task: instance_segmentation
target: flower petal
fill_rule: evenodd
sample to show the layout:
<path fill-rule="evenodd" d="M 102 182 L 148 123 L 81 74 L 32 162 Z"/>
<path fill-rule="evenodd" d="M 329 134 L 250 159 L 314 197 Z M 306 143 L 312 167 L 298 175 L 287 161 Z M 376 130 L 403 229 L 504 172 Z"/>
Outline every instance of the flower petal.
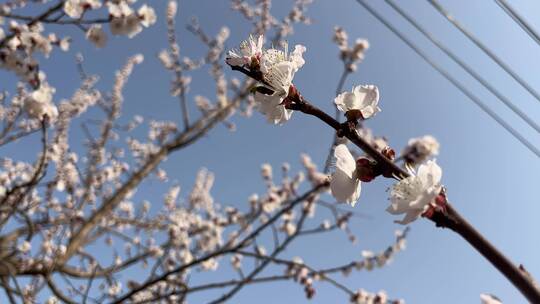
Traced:
<path fill-rule="evenodd" d="M 356 109 L 360 110 L 365 120 L 380 111 L 380 109 L 377 105 L 379 100 L 379 93 L 378 88 L 374 85 L 362 85 L 354 88 L 353 91 L 354 94 L 358 100 L 358 104 Z"/>
<path fill-rule="evenodd" d="M 400 214 L 407 212 L 410 208 L 408 206 L 407 202 L 403 201 L 402 199 L 396 198 L 392 198 L 393 203 L 385 210 L 388 212 L 395 215 Z"/>
<path fill-rule="evenodd" d="M 418 171 L 418 176 L 422 181 L 424 187 L 429 188 L 439 184 L 442 177 L 442 169 L 438 165 L 435 160 L 431 160 L 419 166 Z"/>
<path fill-rule="evenodd" d="M 293 111 L 285 108 L 281 103 L 284 98 L 277 94 L 269 95 L 263 94 L 256 91 L 255 95 L 255 99 L 258 104 L 257 107 L 258 111 L 267 116 L 268 121 L 276 124 L 280 124 L 290 119 Z"/>
<path fill-rule="evenodd" d="M 397 220 L 394 222 L 404 225 L 406 225 L 416 220 L 422 214 L 422 210 L 410 210 L 410 211 L 406 213 L 405 217 L 401 220 Z"/>
<path fill-rule="evenodd" d="M 295 48 L 290 57 L 291 63 L 292 61 L 295 65 L 297 71 L 299 69 L 305 64 L 305 60 L 303 58 L 303 54 L 306 50 L 306 47 L 302 45 L 296 45 Z"/>
<path fill-rule="evenodd" d="M 356 163 L 354 159 L 346 145 L 342 144 L 336 146 L 334 151 L 334 155 L 336 159 L 336 168 L 344 172 L 349 178 L 353 179 L 353 174 L 356 169 Z"/>
<path fill-rule="evenodd" d="M 361 186 L 359 180 L 350 178 L 346 173 L 338 169 L 332 176 L 330 183 L 331 192 L 338 202 L 345 202 L 350 204 L 354 207 L 360 195 L 361 191 Z"/>
<path fill-rule="evenodd" d="M 287 94 L 293 78 L 294 74 L 295 65 L 291 62 L 285 61 L 276 64 L 273 66 L 271 68 L 265 76 L 266 80 L 275 91 L 280 94 Z"/>
<path fill-rule="evenodd" d="M 334 101 L 339 110 L 343 112 L 346 112 L 350 110 L 357 109 L 361 106 L 358 99 L 355 94 L 354 94 L 350 92 L 345 92 L 340 94 L 336 97 Z"/>
<path fill-rule="evenodd" d="M 232 55 L 226 58 L 226 63 L 231 66 L 243 66 L 247 63 L 244 57 L 239 57 L 235 54 L 236 56 Z"/>

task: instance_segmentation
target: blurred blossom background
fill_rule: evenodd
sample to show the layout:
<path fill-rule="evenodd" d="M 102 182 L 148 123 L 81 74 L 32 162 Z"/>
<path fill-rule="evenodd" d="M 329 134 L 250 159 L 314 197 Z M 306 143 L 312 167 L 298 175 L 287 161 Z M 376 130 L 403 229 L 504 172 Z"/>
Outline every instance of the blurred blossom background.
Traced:
<path fill-rule="evenodd" d="M 336 87 L 343 68 L 337 47 L 332 41 L 335 26 L 343 27 L 352 43 L 357 38 L 368 39 L 369 47 L 363 60 L 345 82 L 344 90 L 350 90 L 353 85 L 374 84 L 379 87 L 382 112 L 364 123 L 378 136 L 384 136 L 398 153 L 411 138 L 429 134 L 437 138 L 441 145 L 437 161 L 443 169 L 443 184 L 447 187 L 450 201 L 481 232 L 514 262 L 523 264 L 534 277 L 540 277 L 540 222 L 537 217 L 540 212 L 540 164 L 538 158 L 483 112 L 354 0 L 329 1 L 319 0 L 310 5 L 307 12 L 312 21 L 312 25 L 295 25 L 294 34 L 287 38 L 290 45 L 301 44 L 306 46 L 305 65 L 295 76 L 294 83 L 307 99 L 332 115 Z M 223 126 L 217 127 L 190 148 L 171 155 L 162 166 L 169 172 L 169 184 L 179 184 L 184 195 L 193 185 L 194 177 L 202 166 L 216 174 L 212 194 L 217 203 L 246 209 L 250 194 L 265 192 L 265 185 L 260 176 L 261 163 L 270 163 L 277 177 L 283 162 L 290 163 L 292 173 L 301 170 L 300 155 L 306 152 L 322 169 L 334 132 L 315 118 L 297 112 L 285 125 L 277 126 L 268 123 L 260 113 L 254 112 L 252 117 L 234 116 L 229 120 L 236 125 L 234 132 Z M 503 276 L 456 234 L 436 228 L 430 221 L 418 220 L 411 225 L 406 250 L 397 254 L 390 265 L 371 271 L 354 272 L 339 280 L 353 290 L 360 288 L 375 292 L 384 289 L 391 298 L 403 298 L 408 303 L 479 303 L 479 293 L 494 293 L 505 303 L 525 303 L 524 298 Z M 48 72 L 48 82 L 57 88 L 55 100 L 71 97 L 79 82 L 75 61 L 76 53 L 83 53 L 86 72 L 100 76 L 99 88 L 109 89 L 114 77 L 113 71 L 121 67 L 128 56 L 141 52 L 146 60 L 132 74 L 124 92 L 123 120 L 128 121 L 134 115 L 142 115 L 147 119 L 179 121 L 178 100 L 168 94 L 171 77 L 162 67 L 156 55 L 167 46 L 166 28 L 164 15 L 166 1 L 154 1 L 153 5 L 158 16 L 157 23 L 134 38 L 118 37 L 109 40 L 105 48 L 97 49 L 82 37 L 76 28 L 62 27 L 57 31 L 75 37 L 70 50 L 41 61 L 42 69 Z M 389 180 L 379 179 L 363 185 L 360 200 L 354 208 L 342 205 L 358 213 L 349 226 L 358 240 L 352 247 L 345 234 L 339 232 L 299 239 L 282 254 L 290 259 L 300 253 L 306 263 L 322 268 L 360 258 L 362 250 L 382 251 L 395 240 L 394 231 L 405 227 L 392 222 L 397 218 L 387 213 Z M 492 1 L 440 1 L 457 19 L 535 88 L 540 89 L 540 47 Z M 435 10 L 426 0 L 398 1 L 399 6 L 411 15 L 536 122 L 540 122 L 540 104 Z M 225 45 L 230 49 L 250 34 L 251 25 L 230 7 L 230 1 L 204 0 L 179 1 L 177 24 L 181 55 L 199 57 L 207 49 L 184 27 L 195 16 L 206 32 L 215 35 L 224 25 L 229 27 L 231 34 Z M 540 136 L 506 108 L 499 101 L 426 39 L 383 1 L 368 1 L 375 9 L 535 145 L 540 148 Z M 288 282 L 248 285 L 230 303 L 298 303 L 308 301 L 299 285 Z M 195 95 L 215 96 L 215 83 L 206 70 L 194 70 L 187 98 L 190 110 L 196 113 Z M 39 135 L 2 148 L 0 155 L 29 161 L 35 158 Z M 317 292 L 311 303 L 345 303 L 350 301 L 346 295 L 325 283 L 316 283 Z M 516 0 L 511 3 L 533 27 L 540 28 L 540 1 Z M 137 189 L 138 200 L 161 198 L 167 188 L 161 184 L 149 179 Z M 273 1 L 271 14 L 281 17 L 289 11 L 292 1 Z M 2 69 L 0 73 L 1 89 L 14 88 L 16 78 Z M 204 303 L 218 295 L 220 291 L 188 296 L 189 303 Z M 205 278 L 224 278 L 230 275 L 231 269 L 224 260 L 223 267 Z M 69 137 L 76 139 L 86 135 L 76 127 Z M 241 74 L 225 69 L 226 74 L 241 78 Z M 333 198 L 326 193 L 322 199 L 333 203 Z M 321 221 L 330 214 L 322 212 L 317 214 Z M 135 132 L 144 135 L 146 130 L 142 128 Z"/>

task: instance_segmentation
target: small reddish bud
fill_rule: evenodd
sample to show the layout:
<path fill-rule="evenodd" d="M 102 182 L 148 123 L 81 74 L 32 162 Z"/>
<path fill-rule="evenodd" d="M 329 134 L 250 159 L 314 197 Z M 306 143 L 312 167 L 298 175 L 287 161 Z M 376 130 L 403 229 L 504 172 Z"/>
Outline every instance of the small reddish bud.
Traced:
<path fill-rule="evenodd" d="M 439 211 L 446 212 L 446 206 L 447 200 L 446 195 L 444 190 L 442 190 L 440 194 L 436 196 L 434 200 L 434 204 L 431 204 L 427 210 L 422 214 L 423 217 L 430 218 L 434 215 L 435 212 Z"/>
<path fill-rule="evenodd" d="M 383 148 L 381 152 L 385 157 L 393 161 L 395 158 L 396 153 L 395 152 L 391 147 L 387 146 L 388 147 Z"/>
<path fill-rule="evenodd" d="M 304 290 L 305 290 L 306 296 L 308 299 L 312 299 L 315 295 L 316 292 L 314 288 L 310 285 L 309 285 L 307 286 L 306 286 Z"/>
<path fill-rule="evenodd" d="M 373 180 L 376 176 L 375 171 L 375 163 L 364 157 L 363 157 L 356 159 L 356 170 L 358 179 L 362 181 L 363 182 L 369 182 Z"/>
<path fill-rule="evenodd" d="M 445 206 L 446 202 L 446 198 L 443 194 L 439 194 L 435 199 L 435 202 L 437 206 Z"/>
<path fill-rule="evenodd" d="M 433 206 L 429 206 L 429 207 L 422 215 L 423 217 L 430 218 L 432 217 L 435 211 L 435 208 Z"/>
<path fill-rule="evenodd" d="M 294 85 L 291 84 L 289 88 L 288 94 L 287 97 L 289 98 L 293 101 L 299 101 L 301 99 L 301 95 L 300 94 Z"/>

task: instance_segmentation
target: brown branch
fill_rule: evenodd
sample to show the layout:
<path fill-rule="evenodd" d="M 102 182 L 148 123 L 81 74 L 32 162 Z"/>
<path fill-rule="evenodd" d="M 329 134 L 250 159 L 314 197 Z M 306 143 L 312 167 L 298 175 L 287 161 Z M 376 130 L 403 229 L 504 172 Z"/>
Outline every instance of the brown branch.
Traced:
<path fill-rule="evenodd" d="M 225 107 L 215 111 L 213 115 L 209 115 L 201 118 L 187 130 L 181 133 L 170 142 L 162 147 L 156 154 L 152 155 L 140 169 L 132 175 L 126 183 L 121 187 L 108 199 L 104 202 L 101 206 L 83 225 L 80 229 L 75 232 L 67 247 L 66 254 L 60 258 L 57 264 L 62 265 L 83 245 L 87 236 L 94 227 L 122 201 L 124 197 L 161 163 L 169 154 L 179 149 L 191 144 L 205 134 L 220 121 L 225 118 L 228 114 L 248 93 L 245 92 L 237 96 L 235 100 L 231 102 Z"/>
<path fill-rule="evenodd" d="M 180 291 L 173 291 L 153 298 L 135 302 L 131 304 L 137 304 L 156 303 L 156 301 L 168 298 L 168 297 L 179 294 L 185 295 L 191 293 L 208 290 L 209 289 L 223 288 L 236 285 L 246 280 L 244 279 L 234 279 L 226 281 L 209 283 L 199 285 L 192 287 L 186 288 Z M 274 275 L 276 276 L 271 276 L 256 278 L 245 282 L 245 284 L 253 284 L 270 282 L 284 280 L 289 280 L 294 277 L 291 275 Z"/>
<path fill-rule="evenodd" d="M 72 304 L 76 304 L 76 302 L 72 301 L 68 296 L 64 295 L 60 289 L 55 285 L 50 276 L 46 276 L 45 278 L 48 285 L 53 294 L 65 303 Z"/>
<path fill-rule="evenodd" d="M 0 282 L 11 304 L 16 304 L 17 302 L 13 294 L 14 293 L 10 288 L 8 280 L 6 280 L 6 278 L 2 276 L 1 278 L 0 276 Z"/>
<path fill-rule="evenodd" d="M 24 197 L 28 191 L 25 193 L 24 191 L 33 187 L 37 185 L 41 179 L 45 176 L 48 164 L 47 159 L 47 127 L 48 119 L 46 118 L 41 121 L 41 135 L 42 149 L 41 156 L 35 166 L 35 171 L 30 179 L 26 182 L 17 185 L 7 191 L 5 195 L 0 202 L 0 206 L 3 206 L 10 199 L 11 195 L 17 194 L 18 196 L 12 204 L 13 206 L 17 206 L 18 204 Z M 12 212 L 16 211 L 15 207 Z"/>
<path fill-rule="evenodd" d="M 449 202 L 445 202 L 445 208 L 437 209 L 429 219 L 433 221 L 437 227 L 449 228 L 460 235 L 505 276 L 532 303 L 540 303 L 540 291 L 535 287 L 532 279 L 526 275 L 485 238 L 464 218 L 457 212 Z M 387 158 L 359 136 L 356 130 L 352 124 L 348 122 L 341 124 L 336 120 L 309 102 L 298 93 L 296 97 L 286 108 L 299 111 L 317 117 L 338 132 L 338 136 L 344 136 L 370 156 L 375 160 L 382 170 L 383 176 L 404 178 L 409 176 L 410 174 L 399 167 L 393 162 Z M 254 72 L 241 67 L 231 67 L 236 70 L 259 81 L 264 82 L 261 72 Z"/>
<path fill-rule="evenodd" d="M 55 12 L 63 8 L 64 1 L 59 1 L 56 5 L 52 6 L 41 14 L 28 20 L 27 26 L 30 27 L 33 25 L 46 19 Z M 1 40 L 0 41 L 0 48 L 5 46 L 5 45 L 9 40 L 15 36 L 15 32 L 11 34 L 6 36 Z"/>
<path fill-rule="evenodd" d="M 74 25 L 83 24 L 101 24 L 110 22 L 112 18 L 107 18 L 85 19 L 75 19 L 61 20 L 57 18 L 49 19 L 50 18 L 45 18 L 40 20 L 41 23 L 56 24 L 60 25 L 69 24 L 76 24 Z M 6 18 L 25 21 L 31 21 L 35 19 L 35 17 L 31 16 L 12 14 L 4 14 L 0 13 L 0 16 Z"/>
<path fill-rule="evenodd" d="M 114 301 L 110 304 L 118 304 L 123 303 L 137 293 L 152 286 L 157 283 L 167 279 L 171 275 L 183 272 L 183 271 L 210 259 L 234 252 L 250 244 L 254 238 L 260 234 L 264 230 L 278 219 L 285 213 L 291 210 L 297 205 L 315 195 L 328 186 L 328 184 L 326 183 L 315 187 L 301 196 L 293 200 L 285 207 L 268 219 L 268 221 L 261 225 L 233 247 L 231 243 L 228 243 L 220 249 L 210 253 L 204 256 L 182 265 L 172 270 L 166 272 L 159 276 L 140 285 Z"/>
<path fill-rule="evenodd" d="M 297 224 L 297 231 L 290 236 L 287 237 L 278 247 L 274 249 L 272 253 L 269 257 L 269 259 L 265 260 L 253 270 L 251 272 L 242 282 L 238 284 L 232 289 L 228 292 L 217 299 L 210 302 L 209 304 L 214 304 L 223 303 L 234 296 L 246 283 L 255 278 L 255 276 L 265 269 L 269 264 L 272 260 L 271 259 L 276 257 L 297 237 L 299 232 L 303 226 L 305 220 L 307 216 L 306 210 L 303 210 L 302 214 Z"/>
<path fill-rule="evenodd" d="M 179 48 L 177 42 L 175 27 L 174 16 L 167 16 L 167 35 L 170 51 L 174 61 L 174 71 L 176 79 L 181 85 L 179 95 L 179 99 L 183 122 L 185 131 L 189 128 L 189 114 L 187 105 L 186 94 L 186 87 L 182 79 L 183 75 L 181 67 L 181 61 Z M 173 86 L 175 85 L 173 82 Z"/>

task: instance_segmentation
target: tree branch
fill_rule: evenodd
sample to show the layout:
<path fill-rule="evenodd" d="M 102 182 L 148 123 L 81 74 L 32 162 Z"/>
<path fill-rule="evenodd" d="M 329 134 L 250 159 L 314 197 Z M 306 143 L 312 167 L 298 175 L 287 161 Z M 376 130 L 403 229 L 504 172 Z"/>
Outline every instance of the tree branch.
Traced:
<path fill-rule="evenodd" d="M 460 235 L 505 276 L 532 303 L 540 303 L 540 292 L 535 286 L 532 279 L 519 270 L 516 266 L 475 229 L 472 225 L 455 210 L 449 202 L 446 202 L 445 208 L 437 209 L 429 219 L 433 221 L 437 227 L 449 228 Z M 298 93 L 298 97 L 285 107 L 316 117 L 337 131 L 339 136 L 344 136 L 367 154 L 372 157 L 383 170 L 383 176 L 390 177 L 405 178 L 411 175 L 405 171 L 383 155 L 359 136 L 355 128 L 348 122 L 341 124 L 336 120 L 312 104 Z M 242 67 L 231 67 L 236 70 L 258 81 L 265 83 L 261 73 L 248 70 Z"/>

